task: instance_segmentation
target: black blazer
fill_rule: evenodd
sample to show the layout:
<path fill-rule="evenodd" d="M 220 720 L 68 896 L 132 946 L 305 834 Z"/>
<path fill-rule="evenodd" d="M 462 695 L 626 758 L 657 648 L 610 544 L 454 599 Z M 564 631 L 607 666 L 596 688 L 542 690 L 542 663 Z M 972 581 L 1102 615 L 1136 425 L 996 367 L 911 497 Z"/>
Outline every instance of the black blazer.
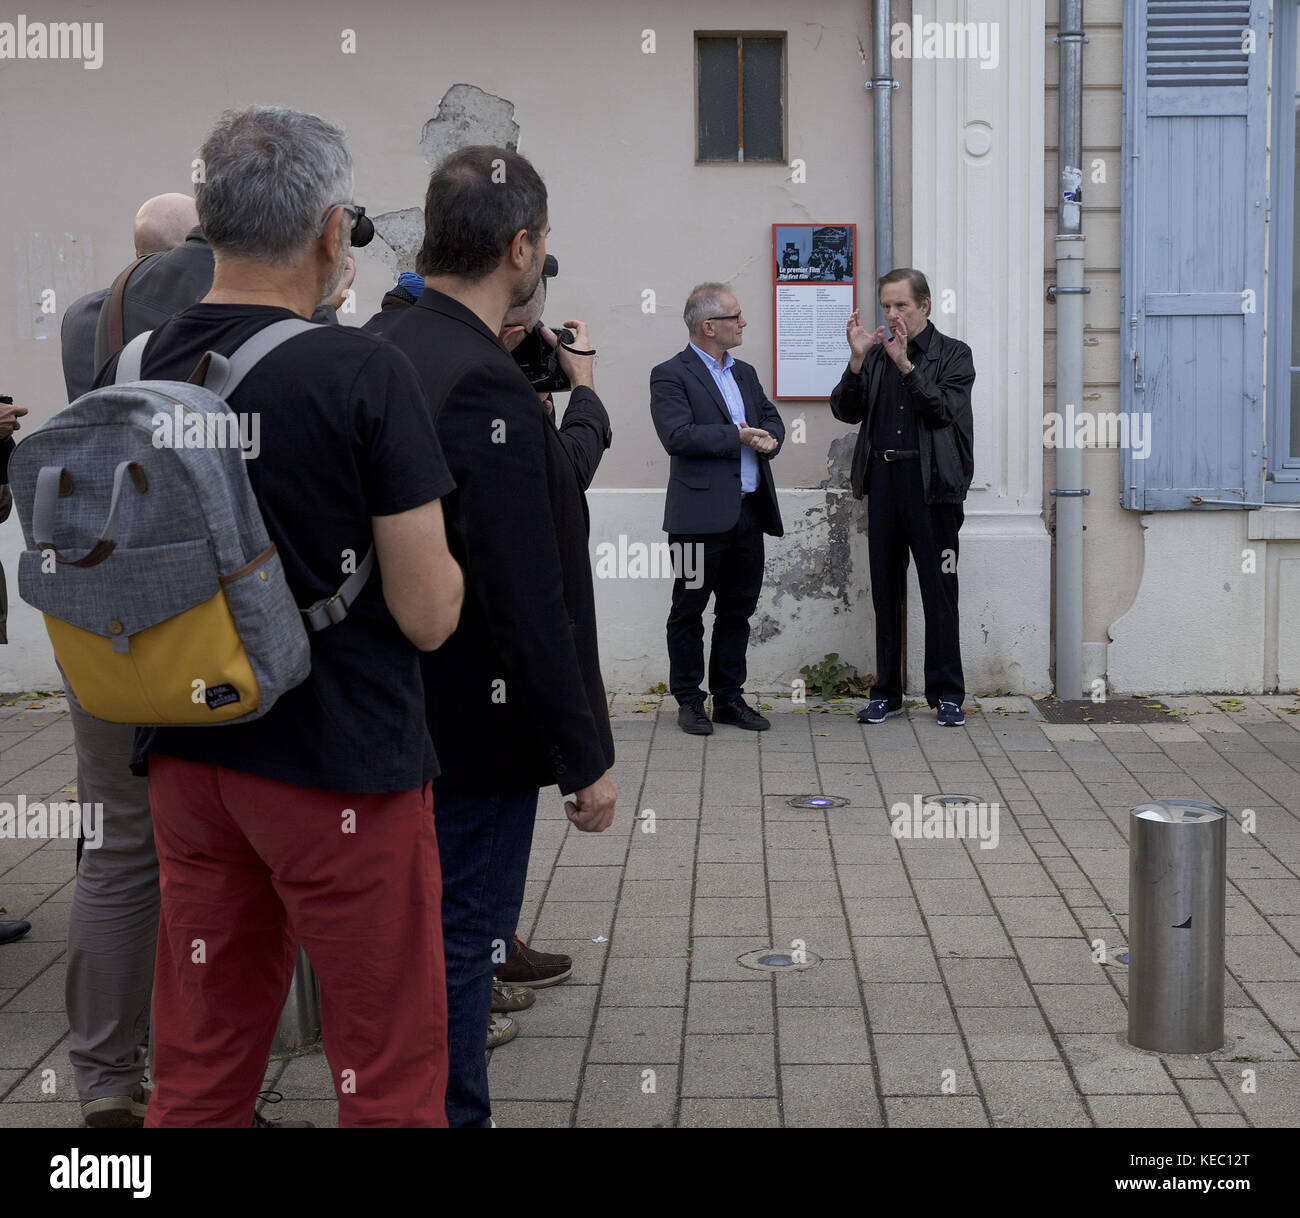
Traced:
<path fill-rule="evenodd" d="M 428 723 L 442 770 L 434 790 L 511 791 L 557 784 L 567 794 L 592 784 L 613 764 L 614 750 L 599 659 L 582 474 L 526 378 L 499 340 L 467 307 L 427 287 L 417 303 L 376 328 L 409 356 L 423 382 L 456 489 L 442 500 L 450 549 L 465 571 L 465 599 L 457 629 L 439 650 L 422 656 Z M 565 420 L 568 439 L 580 433 L 603 448 L 602 406 L 582 403 L 589 390 L 575 390 Z"/>
<path fill-rule="evenodd" d="M 741 447 L 737 428 L 710 371 L 689 344 L 682 352 L 651 370 L 651 415 L 662 444 L 671 457 L 663 527 L 666 532 L 686 534 L 723 533 L 734 527 L 740 514 Z M 778 440 L 778 447 L 771 454 L 758 454 L 759 483 L 756 489 L 765 518 L 764 532 L 779 537 L 784 533 L 769 461 L 779 453 L 786 431 L 775 406 L 768 400 L 753 366 L 736 359 L 732 373 L 742 394 L 748 425 L 765 429 Z"/>
<path fill-rule="evenodd" d="M 916 418 L 924 503 L 963 503 L 973 477 L 973 418 L 970 392 L 976 375 L 971 351 L 967 344 L 934 329 L 927 349 L 918 359 L 903 383 Z M 859 374 L 847 367 L 829 402 L 835 419 L 851 423 L 861 422 L 851 466 L 851 487 L 858 500 L 866 496 L 872 418 L 888 356 L 879 341 L 869 351 Z"/>

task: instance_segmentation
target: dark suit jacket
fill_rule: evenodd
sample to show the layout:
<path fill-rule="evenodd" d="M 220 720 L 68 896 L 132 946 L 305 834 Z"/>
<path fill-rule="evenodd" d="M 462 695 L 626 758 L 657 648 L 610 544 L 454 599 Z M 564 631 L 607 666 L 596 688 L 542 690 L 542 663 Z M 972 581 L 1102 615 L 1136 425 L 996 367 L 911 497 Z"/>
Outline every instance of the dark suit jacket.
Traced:
<path fill-rule="evenodd" d="M 671 457 L 663 528 L 666 532 L 688 534 L 723 533 L 734 527 L 740 515 L 741 447 L 737 428 L 710 371 L 689 344 L 682 352 L 651 370 L 651 415 L 662 444 Z M 744 401 L 747 423 L 766 430 L 779 441 L 772 454 L 758 454 L 759 483 L 756 489 L 765 517 L 764 532 L 782 537 L 783 528 L 769 461 L 779 452 L 786 431 L 775 406 L 768 400 L 753 366 L 736 359 L 732 371 Z"/>
<path fill-rule="evenodd" d="M 973 418 L 970 393 L 975 377 L 972 353 L 966 344 L 935 329 L 926 352 L 919 357 L 903 383 L 916 418 L 924 500 L 927 504 L 963 502 L 973 477 Z M 870 349 L 859 374 L 846 368 L 829 401 L 834 417 L 844 422 L 861 423 L 851 466 L 851 484 L 855 498 L 865 498 L 871 448 L 870 439 L 873 413 L 880 396 L 880 385 L 888 356 L 880 342 Z"/>
<path fill-rule="evenodd" d="M 558 784 L 566 794 L 592 784 L 613 764 L 614 752 L 603 679 L 600 674 L 583 476 L 522 372 L 496 336 L 471 311 L 444 294 L 426 288 L 418 302 L 378 329 L 409 356 L 421 377 L 456 489 L 442 501 L 450 549 L 465 571 L 466 593 L 457 630 L 441 648 L 422 657 L 429 726 L 442 768 L 435 789 L 502 791 Z M 565 415 L 566 429 L 586 432 L 589 447 L 603 442 L 602 407 L 578 388 Z"/>
<path fill-rule="evenodd" d="M 74 301 L 65 312 L 61 326 L 61 355 L 68 401 L 72 401 L 89 391 L 92 387 L 96 371 L 94 359 L 94 343 L 101 307 L 109 294 L 109 288 L 104 288 L 88 294 Z"/>

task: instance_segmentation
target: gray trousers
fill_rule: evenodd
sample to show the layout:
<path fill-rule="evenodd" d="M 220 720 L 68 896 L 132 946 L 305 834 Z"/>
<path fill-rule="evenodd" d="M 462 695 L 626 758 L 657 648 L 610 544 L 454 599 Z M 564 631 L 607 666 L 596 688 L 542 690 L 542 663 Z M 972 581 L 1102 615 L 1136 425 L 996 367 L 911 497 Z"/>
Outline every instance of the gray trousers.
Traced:
<path fill-rule="evenodd" d="M 140 1083 L 146 1062 L 160 901 L 159 876 L 146 779 L 132 775 L 129 768 L 135 728 L 96 720 L 82 709 L 64 678 L 74 731 L 80 803 L 102 803 L 102 844 L 82 851 L 70 916 L 65 997 L 70 1028 L 69 1053 L 81 1102 L 129 1093 Z"/>

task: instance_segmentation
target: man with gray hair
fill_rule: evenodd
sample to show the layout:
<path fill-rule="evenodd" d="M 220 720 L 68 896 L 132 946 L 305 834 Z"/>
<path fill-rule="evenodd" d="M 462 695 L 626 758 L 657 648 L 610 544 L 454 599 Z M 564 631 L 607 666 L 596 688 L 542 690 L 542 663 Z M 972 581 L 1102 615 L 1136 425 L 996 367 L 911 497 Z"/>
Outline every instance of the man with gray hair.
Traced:
<path fill-rule="evenodd" d="M 667 629 L 671 693 L 679 703 L 678 725 L 688 734 L 711 735 L 715 722 L 760 731 L 770 727 L 769 721 L 746 704 L 743 697 L 749 625 L 761 589 L 764 566 L 764 534 L 784 535 L 770 464 L 784 439 L 784 426 L 751 365 L 734 359 L 730 352 L 742 343 L 746 322 L 736 296 L 723 284 L 709 281 L 692 289 L 683 312 L 690 340 L 686 349 L 651 371 L 651 413 L 659 437 L 671 459 L 663 527 L 675 552 L 684 555 L 688 546 L 700 557 L 689 580 L 685 561 L 675 580 Z M 708 675 L 713 702 L 712 722 L 704 710 L 703 612 L 713 596 L 714 618 Z"/>
<path fill-rule="evenodd" d="M 440 501 L 453 487 L 417 377 L 397 349 L 355 328 L 319 326 L 293 337 L 267 354 L 230 396 L 231 410 L 261 419 L 261 453 L 246 466 L 264 521 L 298 605 L 310 605 L 333 594 L 350 559 L 374 549 L 377 570 L 347 607 L 346 619 L 311 635 L 311 674 L 260 718 L 211 730 L 184 726 L 140 732 L 134 761 L 147 769 L 162 894 L 154 989 L 155 1082 L 145 1126 L 249 1126 L 300 942 L 320 979 L 324 1044 L 339 1098 L 339 1126 L 445 1126 L 446 1044 L 438 857 L 431 789 L 439 768 L 424 722 L 418 652 L 438 648 L 455 627 L 464 585 L 447 546 Z M 352 202 L 353 168 L 340 130 L 316 116 L 256 106 L 224 115 L 200 149 L 206 179 L 195 189 L 199 217 L 217 261 L 208 295 L 155 330 L 143 351 L 144 379 L 185 379 L 209 350 L 227 356 L 273 323 L 308 316 L 341 282 L 360 209 Z M 100 385 L 114 382 L 116 358 L 99 374 Z"/>

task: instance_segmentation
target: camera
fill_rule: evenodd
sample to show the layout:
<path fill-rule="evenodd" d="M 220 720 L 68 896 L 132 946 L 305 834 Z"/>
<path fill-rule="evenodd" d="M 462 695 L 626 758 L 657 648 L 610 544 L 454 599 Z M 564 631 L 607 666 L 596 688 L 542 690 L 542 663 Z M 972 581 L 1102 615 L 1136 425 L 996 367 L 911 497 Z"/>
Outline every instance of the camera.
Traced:
<path fill-rule="evenodd" d="M 571 385 L 557 358 L 557 348 L 552 348 L 542 333 L 542 322 L 538 319 L 511 353 L 535 390 L 542 393 L 569 390 Z M 548 280 L 558 274 L 558 263 L 553 255 L 547 254 L 537 292 L 530 304 L 536 303 L 534 317 L 539 315 L 545 300 Z M 554 330 L 559 343 L 571 345 L 576 337 L 573 332 L 564 328 Z"/>
<path fill-rule="evenodd" d="M 540 320 L 515 348 L 512 354 L 536 392 L 566 391 L 572 387 L 559 363 L 556 350 L 549 345 L 542 333 L 542 324 Z M 555 333 L 560 343 L 572 344 L 576 335 L 568 329 L 560 328 Z"/>

